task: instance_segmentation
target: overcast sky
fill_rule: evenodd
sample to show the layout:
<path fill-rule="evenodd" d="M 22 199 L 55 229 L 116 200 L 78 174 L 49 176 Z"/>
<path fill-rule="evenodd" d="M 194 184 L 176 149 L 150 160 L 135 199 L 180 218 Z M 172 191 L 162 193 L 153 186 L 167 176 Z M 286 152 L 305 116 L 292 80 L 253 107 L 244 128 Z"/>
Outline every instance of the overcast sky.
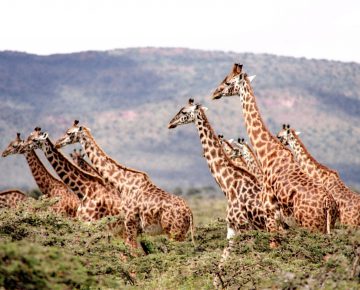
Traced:
<path fill-rule="evenodd" d="M 40 54 L 66 53 L 87 50 L 105 50 L 119 48 L 151 46 L 158 47 L 184 47 L 208 50 L 219 50 L 241 52 L 271 53 L 283 55 L 312 58 L 322 58 L 346 61 L 360 61 L 360 1 L 356 0 L 311 0 L 249 0 L 245 1 L 237 0 L 204 1 L 200 0 L 89 0 L 0 0 L 0 50 L 14 50 Z"/>

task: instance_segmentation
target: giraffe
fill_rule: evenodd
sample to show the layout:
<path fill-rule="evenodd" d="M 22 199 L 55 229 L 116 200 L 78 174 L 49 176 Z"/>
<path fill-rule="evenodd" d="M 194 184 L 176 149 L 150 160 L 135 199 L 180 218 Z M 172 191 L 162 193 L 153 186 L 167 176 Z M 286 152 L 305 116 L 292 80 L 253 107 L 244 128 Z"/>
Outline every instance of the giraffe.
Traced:
<path fill-rule="evenodd" d="M 191 236 L 194 244 L 193 231 L 193 217 L 191 209 L 183 199 L 167 192 L 161 189 L 154 184 L 146 173 L 123 166 L 107 155 L 103 150 L 96 142 L 90 131 L 90 129 L 84 126 L 79 126 L 79 121 L 75 120 L 72 126 L 67 130 L 65 135 L 56 142 L 57 149 L 69 144 L 80 143 L 98 173 L 103 177 L 105 181 L 110 183 L 120 191 L 126 205 L 125 213 L 125 227 L 132 233 L 132 237 L 136 237 L 140 231 L 150 234 L 160 234 L 164 233 L 171 239 L 178 241 L 184 241 L 187 233 L 190 227 Z M 129 240 L 129 242 L 134 244 L 134 240 Z"/>
<path fill-rule="evenodd" d="M 223 148 L 223 150 L 227 156 L 231 159 L 236 166 L 247 168 L 247 165 L 244 159 L 238 151 L 240 150 L 234 148 L 232 144 L 227 140 L 225 139 L 223 135 L 218 135 L 218 137 L 219 141 Z M 248 171 L 251 173 L 253 172 Z"/>
<path fill-rule="evenodd" d="M 263 183 L 263 173 L 260 166 L 259 162 L 256 157 L 255 154 L 249 145 L 249 144 L 246 143 L 244 138 L 238 138 L 237 143 L 235 140 L 231 139 L 229 140 L 230 144 L 234 147 L 234 151 L 235 157 L 237 154 L 242 157 L 249 171 L 256 176 L 260 183 Z"/>
<path fill-rule="evenodd" d="M 242 230 L 247 228 L 258 229 L 266 229 L 269 231 L 277 231 L 277 225 L 276 223 L 278 206 L 275 199 L 265 199 L 262 195 L 261 186 L 254 175 L 248 172 L 245 167 L 235 165 L 224 151 L 221 141 L 216 135 L 209 122 L 205 113 L 206 108 L 194 103 L 193 99 L 189 99 L 188 104 L 177 113 L 168 124 L 168 129 L 173 129 L 180 125 L 194 123 L 197 129 L 203 149 L 203 153 L 207 161 L 211 173 L 227 199 L 227 214 L 226 218 L 227 224 L 227 234 L 228 246 L 225 247 L 219 265 L 219 271 L 222 271 L 224 262 L 226 261 L 234 245 L 233 237 Z M 221 283 L 221 276 L 219 272 L 214 280 L 214 284 L 217 288 Z"/>
<path fill-rule="evenodd" d="M 20 136 L 18 132 L 16 137 L 7 147 L 2 154 L 3 157 L 14 154 L 24 154 L 32 174 L 36 183 L 43 195 L 52 198 L 57 198 L 59 199 L 55 204 L 51 206 L 52 211 L 56 213 L 71 217 L 75 217 L 80 203 L 78 196 L 77 196 L 67 188 L 65 184 L 53 176 L 46 168 L 40 160 L 34 150 L 26 152 L 21 152 L 21 149 L 24 143 Z"/>
<path fill-rule="evenodd" d="M 3 208 L 15 208 L 20 204 L 25 201 L 30 197 L 25 194 L 25 193 L 17 189 L 10 189 L 0 192 L 0 209 Z"/>
<path fill-rule="evenodd" d="M 353 226 L 360 226 L 360 196 L 347 187 L 341 179 L 337 172 L 319 163 L 308 151 L 299 137 L 299 132 L 297 132 L 288 125 L 284 124 L 277 136 L 282 143 L 286 146 L 288 145 L 292 150 L 295 158 L 302 170 L 312 178 L 321 183 L 328 192 L 331 192 L 339 208 L 339 217 L 340 223 Z"/>
<path fill-rule="evenodd" d="M 88 222 L 94 221 L 102 218 L 106 216 L 117 216 L 118 220 L 108 225 L 112 229 L 122 229 L 123 222 L 121 214 L 123 205 L 121 202 L 121 198 L 117 191 L 109 191 L 106 186 L 103 180 L 97 176 L 88 173 L 82 170 L 70 161 L 59 151 L 55 148 L 54 144 L 50 140 L 47 132 L 42 132 L 40 127 L 36 127 L 24 143 L 20 151 L 28 152 L 37 149 L 41 149 L 59 177 L 81 200 L 80 206 L 78 208 L 76 216 L 83 221 Z"/>
<path fill-rule="evenodd" d="M 225 96 L 240 96 L 245 123 L 248 135 L 251 143 L 264 174 L 264 185 L 267 190 L 271 188 L 275 191 L 277 197 L 283 209 L 284 214 L 289 215 L 293 215 L 297 224 L 312 231 L 320 231 L 325 233 L 329 233 L 334 224 L 337 217 L 337 208 L 335 200 L 325 189 L 318 185 L 302 171 L 292 155 L 291 151 L 284 146 L 279 140 L 270 133 L 263 121 L 256 103 L 255 97 L 250 83 L 254 77 L 249 77 L 242 70 L 242 65 L 238 64 L 234 64 L 231 71 L 214 91 L 212 95 L 212 99 L 219 99 Z"/>

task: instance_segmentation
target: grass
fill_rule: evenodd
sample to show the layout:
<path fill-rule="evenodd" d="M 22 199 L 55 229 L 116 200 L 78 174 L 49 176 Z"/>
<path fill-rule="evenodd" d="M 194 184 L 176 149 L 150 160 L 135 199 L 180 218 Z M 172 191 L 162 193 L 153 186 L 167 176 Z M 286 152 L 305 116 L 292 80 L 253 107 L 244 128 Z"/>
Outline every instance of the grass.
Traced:
<path fill-rule="evenodd" d="M 208 199 L 204 197 L 193 197 L 188 201 L 194 212 L 194 218 L 197 226 L 195 233 L 196 247 L 194 248 L 189 237 L 187 241 L 182 243 L 170 241 L 163 236 L 140 236 L 139 241 L 148 254 L 131 253 L 120 238 L 109 235 L 106 229 L 107 219 L 88 225 L 52 214 L 48 209 L 49 202 L 42 201 L 30 201 L 18 210 L 0 210 L 0 288 L 13 289 L 183 289 L 213 289 L 213 275 L 218 272 L 218 262 L 226 243 L 226 225 L 224 220 L 226 204 L 223 199 Z M 240 234 L 235 240 L 235 248 L 220 273 L 224 286 L 230 289 L 299 289 L 358 289 L 360 284 L 360 267 L 356 261 L 356 256 L 360 254 L 360 230 L 339 227 L 329 236 L 309 232 L 295 227 L 285 233 L 272 234 L 259 231 L 250 231 Z M 270 248 L 269 241 L 275 239 L 280 245 L 274 249 Z"/>

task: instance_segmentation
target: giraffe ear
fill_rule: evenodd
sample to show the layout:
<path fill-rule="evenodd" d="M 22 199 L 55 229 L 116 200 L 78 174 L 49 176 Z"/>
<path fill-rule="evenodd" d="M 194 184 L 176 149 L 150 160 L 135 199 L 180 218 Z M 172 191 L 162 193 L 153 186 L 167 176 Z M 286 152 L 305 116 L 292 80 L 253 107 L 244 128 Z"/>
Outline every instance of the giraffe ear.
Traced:
<path fill-rule="evenodd" d="M 227 141 L 231 144 L 235 143 L 234 142 L 234 139 L 230 139 Z"/>
<path fill-rule="evenodd" d="M 300 135 L 302 133 L 300 131 L 296 131 L 295 133 L 296 135 Z"/>
<path fill-rule="evenodd" d="M 209 109 L 207 107 L 201 106 L 201 107 L 203 111 L 207 111 Z"/>
<path fill-rule="evenodd" d="M 40 139 L 44 140 L 48 138 L 49 134 L 46 132 L 42 132 L 39 139 Z"/>
<path fill-rule="evenodd" d="M 255 79 L 256 75 L 252 75 L 254 76 L 249 76 L 248 78 L 251 83 L 254 79 Z"/>

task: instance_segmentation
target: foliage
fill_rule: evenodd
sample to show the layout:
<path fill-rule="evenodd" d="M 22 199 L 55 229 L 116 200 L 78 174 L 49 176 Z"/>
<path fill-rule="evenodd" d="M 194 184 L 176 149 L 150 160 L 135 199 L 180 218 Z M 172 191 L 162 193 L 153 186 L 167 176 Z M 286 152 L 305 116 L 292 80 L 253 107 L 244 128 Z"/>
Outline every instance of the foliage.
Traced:
<path fill-rule="evenodd" d="M 173 242 L 162 236 L 140 236 L 139 241 L 146 255 L 136 251 L 130 251 L 117 236 L 110 235 L 106 230 L 106 220 L 90 225 L 51 214 L 43 200 L 29 202 L 16 210 L 4 210 L 0 212 L 0 288 L 13 289 L 66 289 L 75 288 L 86 289 L 108 288 L 131 289 L 213 289 L 213 277 L 220 273 L 224 286 L 231 288 L 252 289 L 256 288 L 289 289 L 303 288 L 310 289 L 356 289 L 360 282 L 360 265 L 356 264 L 356 255 L 360 255 L 360 231 L 340 226 L 329 236 L 294 228 L 284 233 L 271 234 L 259 231 L 248 231 L 241 234 L 236 238 L 235 248 L 224 266 L 224 270 L 219 272 L 218 263 L 223 249 L 226 245 L 226 226 L 224 220 L 226 202 L 222 199 L 206 199 L 201 195 L 188 200 L 194 212 L 196 248 L 192 244 L 189 236 L 185 242 Z M 269 246 L 273 239 L 280 245 L 274 249 Z"/>

